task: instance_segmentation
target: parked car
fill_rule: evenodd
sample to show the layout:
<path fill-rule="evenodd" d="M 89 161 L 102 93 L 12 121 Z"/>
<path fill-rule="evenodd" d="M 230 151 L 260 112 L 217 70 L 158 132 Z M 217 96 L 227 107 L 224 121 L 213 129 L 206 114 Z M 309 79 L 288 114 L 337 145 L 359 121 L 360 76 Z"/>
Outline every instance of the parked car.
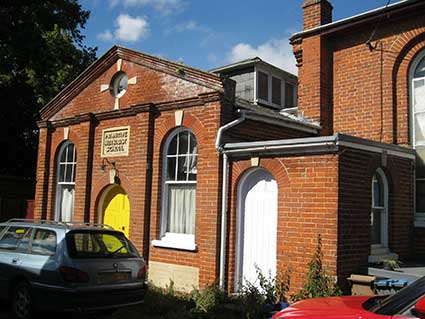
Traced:
<path fill-rule="evenodd" d="M 23 319 L 30 318 L 34 310 L 63 311 L 105 311 L 142 302 L 146 289 L 145 277 L 146 273 L 146 264 L 133 245 L 122 232 L 116 231 L 109 226 L 92 224 L 65 223 L 49 221 L 12 220 L 0 224 L 0 298 L 11 301 L 12 310 L 16 318 Z"/>
<path fill-rule="evenodd" d="M 309 319 L 314 318 L 328 319 L 339 318 L 349 319 L 352 318 L 374 319 L 405 318 L 420 318 L 425 319 L 425 277 L 422 277 L 393 295 L 387 296 L 352 296 L 338 297 L 320 298 L 305 300 L 297 302 L 274 315 L 272 319 L 285 318 Z"/>

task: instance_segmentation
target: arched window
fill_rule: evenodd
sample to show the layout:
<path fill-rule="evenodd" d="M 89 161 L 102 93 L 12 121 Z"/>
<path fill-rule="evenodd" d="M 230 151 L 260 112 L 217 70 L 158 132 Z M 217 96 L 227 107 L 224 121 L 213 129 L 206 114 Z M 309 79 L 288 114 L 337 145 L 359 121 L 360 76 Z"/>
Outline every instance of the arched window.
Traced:
<path fill-rule="evenodd" d="M 154 241 L 154 245 L 178 248 L 191 250 L 195 249 L 195 236 L 196 194 L 197 166 L 197 142 L 196 138 L 192 132 L 186 128 L 182 127 L 174 131 L 167 139 L 164 145 L 162 200 L 161 229 L 161 241 Z"/>
<path fill-rule="evenodd" d="M 425 51 L 423 51 L 413 62 L 410 74 L 411 82 L 411 126 L 412 130 L 411 134 L 413 147 L 416 149 L 417 158 L 416 163 L 416 222 L 422 222 L 425 226 Z"/>
<path fill-rule="evenodd" d="M 388 188 L 386 178 L 381 168 L 374 173 L 372 180 L 372 201 L 371 224 L 371 235 L 372 245 L 380 245 L 384 247 L 388 247 L 388 216 L 387 212 L 388 192 Z"/>
<path fill-rule="evenodd" d="M 56 189 L 56 209 L 55 220 L 67 222 L 72 221 L 74 205 L 75 183 L 75 179 L 77 159 L 75 145 L 68 141 L 62 144 L 57 155 L 57 166 Z"/>
<path fill-rule="evenodd" d="M 388 206 L 389 200 L 389 188 L 388 181 L 384 172 L 380 167 L 375 172 L 372 178 L 371 189 L 372 196 L 371 209 L 371 250 L 369 258 L 369 263 L 377 263 L 382 262 L 382 260 L 391 258 L 395 259 L 399 258 L 397 254 L 391 252 L 389 246 L 389 210 Z"/>

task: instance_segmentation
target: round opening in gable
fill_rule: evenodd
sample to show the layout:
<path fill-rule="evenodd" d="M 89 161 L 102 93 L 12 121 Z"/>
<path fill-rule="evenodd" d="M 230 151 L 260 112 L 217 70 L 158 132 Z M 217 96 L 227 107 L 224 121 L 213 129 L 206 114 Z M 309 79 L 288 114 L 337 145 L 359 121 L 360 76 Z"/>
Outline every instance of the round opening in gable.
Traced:
<path fill-rule="evenodd" d="M 118 98 L 122 97 L 125 93 L 128 87 L 128 77 L 126 73 L 122 71 L 119 71 L 113 76 L 110 85 L 110 89 L 111 95 L 117 98 Z"/>

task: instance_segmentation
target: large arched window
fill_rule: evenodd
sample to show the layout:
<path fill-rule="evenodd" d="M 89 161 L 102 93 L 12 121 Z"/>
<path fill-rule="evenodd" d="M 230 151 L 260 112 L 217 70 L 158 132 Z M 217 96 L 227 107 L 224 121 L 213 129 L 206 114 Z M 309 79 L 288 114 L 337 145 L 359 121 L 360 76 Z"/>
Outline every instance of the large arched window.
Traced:
<path fill-rule="evenodd" d="M 425 51 L 423 51 L 413 62 L 410 74 L 411 82 L 411 123 L 412 133 L 411 131 L 412 143 L 417 152 L 416 166 L 416 223 L 425 225 Z"/>
<path fill-rule="evenodd" d="M 197 164 L 197 141 L 195 135 L 188 129 L 183 127 L 174 131 L 167 139 L 164 145 L 162 197 L 161 232 L 161 240 L 154 241 L 154 245 L 193 250 L 195 248 L 195 236 L 196 194 Z"/>
<path fill-rule="evenodd" d="M 68 141 L 62 144 L 57 155 L 56 198 L 56 210 L 55 219 L 59 221 L 69 222 L 72 221 L 74 207 L 75 179 L 77 158 L 75 145 L 71 142 Z"/>

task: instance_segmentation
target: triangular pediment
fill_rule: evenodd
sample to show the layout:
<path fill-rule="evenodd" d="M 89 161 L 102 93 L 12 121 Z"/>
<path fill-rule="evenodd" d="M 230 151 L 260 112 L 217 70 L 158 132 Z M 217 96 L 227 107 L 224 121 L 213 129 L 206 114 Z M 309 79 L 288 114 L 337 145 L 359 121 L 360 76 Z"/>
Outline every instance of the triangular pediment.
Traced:
<path fill-rule="evenodd" d="M 42 120 L 47 120 L 53 117 L 81 94 L 85 90 L 93 85 L 94 81 L 100 78 L 107 72 L 111 73 L 111 69 L 116 71 L 116 64 L 121 65 L 121 63 L 130 63 L 134 66 L 151 70 L 155 72 L 159 72 L 168 76 L 177 78 L 181 82 L 188 82 L 194 86 L 203 88 L 206 91 L 213 91 L 224 92 L 223 83 L 219 76 L 209 72 L 204 71 L 154 56 L 118 46 L 114 46 L 91 65 L 41 109 L 40 114 Z M 97 91 L 93 89 L 89 92 L 85 92 L 86 96 L 93 92 L 104 91 L 108 89 L 110 83 L 104 81 L 104 84 L 100 84 Z M 90 97 L 85 99 L 90 102 Z"/>

